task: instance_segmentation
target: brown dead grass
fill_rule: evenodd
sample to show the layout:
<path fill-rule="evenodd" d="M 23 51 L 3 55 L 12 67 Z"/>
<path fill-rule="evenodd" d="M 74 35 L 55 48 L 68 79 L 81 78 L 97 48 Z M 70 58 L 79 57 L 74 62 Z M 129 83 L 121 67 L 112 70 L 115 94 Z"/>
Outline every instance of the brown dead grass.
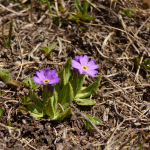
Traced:
<path fill-rule="evenodd" d="M 38 1 L 33 1 L 32 5 L 32 9 L 29 1 L 24 1 L 21 3 L 5 1 L 0 4 L 0 12 L 1 16 L 0 21 L 2 31 L 2 25 L 5 25 L 5 36 L 7 37 L 9 30 L 10 19 L 14 19 L 13 30 L 13 36 L 11 46 L 11 51 L 6 48 L 2 39 L 2 34 L 0 31 L 0 67 L 4 70 L 8 70 L 14 79 L 21 82 L 24 78 L 33 76 L 37 70 L 48 67 L 59 71 L 65 63 L 68 57 L 72 57 L 83 54 L 87 54 L 90 58 L 94 58 L 100 66 L 98 75 L 102 74 L 103 78 L 100 87 L 93 97 L 97 102 L 94 107 L 86 108 L 79 108 L 75 103 L 71 104 L 74 114 L 71 118 L 67 118 L 62 122 L 56 122 L 49 119 L 42 119 L 36 122 L 30 114 L 21 114 L 19 110 L 21 104 L 17 96 L 29 90 L 22 87 L 20 90 L 11 88 L 7 86 L 1 81 L 0 88 L 4 95 L 0 96 L 0 104 L 4 111 L 4 114 L 1 119 L 0 140 L 1 149 L 51 149 L 64 150 L 71 149 L 75 150 L 79 149 L 112 150 L 134 150 L 138 149 L 142 143 L 144 144 L 142 150 L 146 150 L 150 149 L 150 127 L 150 86 L 149 73 L 145 71 L 135 67 L 134 60 L 137 56 L 140 60 L 140 64 L 145 61 L 146 57 L 150 59 L 150 30 L 146 25 L 150 25 L 150 10 L 147 4 L 147 9 L 143 9 L 143 1 L 116 0 L 102 1 L 98 0 L 90 3 L 90 14 L 95 16 L 95 20 L 90 22 L 85 22 L 81 21 L 77 24 L 66 19 L 65 24 L 61 27 L 57 27 L 53 22 L 52 17 L 49 13 L 46 6 L 42 6 Z M 62 0 L 52 3 L 53 9 L 58 14 L 61 21 L 69 14 L 69 8 L 75 9 L 73 0 L 69 1 Z M 83 118 L 87 114 L 91 114 L 102 121 L 102 126 L 93 126 L 94 130 L 88 132 L 84 129 Z M 43 52 L 39 50 L 39 45 L 50 44 L 56 41 L 58 44 L 48 57 Z M 131 18 L 120 15 L 119 10 L 128 9 L 134 13 L 135 17 Z M 66 8 L 64 13 L 59 12 L 57 5 L 61 3 Z M 88 78 L 85 84 L 87 85 L 96 79 Z M 12 127 L 7 126 L 7 119 L 11 121 Z M 24 7 L 18 8 L 19 5 Z M 14 130 L 16 126 L 18 130 Z"/>

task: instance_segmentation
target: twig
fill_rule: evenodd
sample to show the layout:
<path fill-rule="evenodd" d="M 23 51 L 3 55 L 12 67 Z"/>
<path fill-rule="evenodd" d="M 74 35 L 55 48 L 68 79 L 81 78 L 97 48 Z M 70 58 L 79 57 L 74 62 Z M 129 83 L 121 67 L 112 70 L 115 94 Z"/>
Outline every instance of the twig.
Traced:
<path fill-rule="evenodd" d="M 55 0 L 55 5 L 56 11 L 58 16 L 60 16 L 60 13 L 58 7 L 58 2 L 59 1 Z"/>
<path fill-rule="evenodd" d="M 138 36 L 137 35 L 144 25 L 149 21 L 150 17 L 142 24 L 134 35 L 134 36 Z"/>
<path fill-rule="evenodd" d="M 33 56 L 33 54 L 38 48 L 41 44 L 40 42 L 39 44 L 37 44 L 35 48 L 29 53 L 28 58 L 28 62 L 30 60 L 30 56 L 31 57 L 36 60 L 39 60 L 39 57 L 37 57 Z"/>
<path fill-rule="evenodd" d="M 118 85 L 112 81 L 104 75 L 103 76 L 104 78 L 111 82 L 112 85 L 119 89 L 121 89 L 121 92 L 126 96 L 124 96 L 128 101 L 131 105 L 132 105 L 130 100 L 127 94 L 125 93 L 127 92 Z"/>
<path fill-rule="evenodd" d="M 26 141 L 26 144 L 22 147 L 28 146 L 35 150 L 38 150 L 36 148 L 29 144 L 33 139 L 32 139 L 29 141 L 28 141 L 25 139 L 24 138 L 22 139 Z"/>
<path fill-rule="evenodd" d="M 1 123 L 0 122 L 0 126 L 4 127 L 4 128 L 8 129 L 9 133 L 14 139 L 18 139 L 21 134 L 20 129 L 14 127 L 10 127 L 5 125 Z M 12 130 L 17 131 L 18 131 L 18 136 L 16 137 L 12 134 Z"/>
<path fill-rule="evenodd" d="M 111 94 L 122 91 L 122 89 L 124 90 L 133 88 L 134 90 L 135 88 L 135 86 L 128 86 L 130 87 L 125 87 L 121 89 L 114 90 L 106 93 L 102 96 L 105 97 Z"/>
<path fill-rule="evenodd" d="M 109 33 L 109 34 L 105 39 L 102 45 L 102 49 L 104 50 L 104 49 L 107 44 L 106 45 L 107 42 L 114 33 L 115 32 L 113 32 Z"/>
<path fill-rule="evenodd" d="M 108 146 L 111 142 L 114 136 L 114 135 L 116 132 L 125 121 L 125 118 L 116 128 L 115 130 L 107 142 L 107 144 Z"/>
<path fill-rule="evenodd" d="M 114 107 L 117 115 L 125 119 L 127 117 L 121 116 L 123 115 L 120 115 L 117 109 L 115 101 L 115 97 L 114 96 L 113 101 Z"/>
<path fill-rule="evenodd" d="M 59 37 L 57 37 L 57 40 L 59 44 L 59 54 L 57 55 L 60 55 L 62 51 L 62 43 Z"/>
<path fill-rule="evenodd" d="M 145 52 L 143 52 L 142 57 L 141 57 L 139 65 L 135 76 L 136 76 L 137 79 L 138 77 L 138 76 L 140 68 L 141 63 L 142 63 Z"/>
<path fill-rule="evenodd" d="M 18 42 L 20 50 L 21 58 L 21 66 L 17 77 L 16 80 L 18 79 L 22 70 L 22 65 L 24 61 L 23 56 L 23 50 L 22 50 L 19 36 L 17 33 L 16 31 L 16 33 Z"/>
<path fill-rule="evenodd" d="M 1 4 L 0 5 L 0 6 L 8 11 L 18 15 L 22 13 L 15 12 L 15 11 L 10 9 L 6 7 Z"/>

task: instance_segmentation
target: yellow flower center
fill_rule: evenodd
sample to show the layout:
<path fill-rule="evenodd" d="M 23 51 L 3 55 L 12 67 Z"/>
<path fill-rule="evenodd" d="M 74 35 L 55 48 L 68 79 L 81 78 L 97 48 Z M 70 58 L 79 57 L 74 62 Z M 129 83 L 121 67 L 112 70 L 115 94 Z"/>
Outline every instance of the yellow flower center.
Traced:
<path fill-rule="evenodd" d="M 47 79 L 46 79 L 42 82 L 47 83 L 50 81 Z"/>
<path fill-rule="evenodd" d="M 86 66 L 82 66 L 83 71 L 84 70 L 87 70 L 87 67 Z"/>

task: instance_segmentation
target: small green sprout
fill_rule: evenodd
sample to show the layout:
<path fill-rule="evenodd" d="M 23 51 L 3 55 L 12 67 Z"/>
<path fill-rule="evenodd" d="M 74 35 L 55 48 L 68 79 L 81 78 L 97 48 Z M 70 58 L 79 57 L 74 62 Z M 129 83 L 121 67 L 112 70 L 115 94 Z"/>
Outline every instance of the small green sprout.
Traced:
<path fill-rule="evenodd" d="M 140 66 L 140 70 L 141 69 L 145 70 L 146 72 L 150 72 L 150 59 L 147 59 L 140 65 L 140 58 L 136 57 L 135 59 L 134 57 L 134 64 L 136 71 L 138 68 L 139 64 Z"/>
<path fill-rule="evenodd" d="M 74 0 L 75 6 L 78 12 L 75 14 L 73 10 L 70 11 L 72 12 L 70 16 L 69 14 L 68 20 L 70 20 L 74 21 L 79 22 L 79 20 L 85 21 L 89 21 L 94 20 L 94 17 L 87 14 L 89 6 L 89 3 L 88 2 L 84 0 L 83 8 L 79 3 L 78 0 Z M 89 1 L 92 2 L 92 0 Z"/>
<path fill-rule="evenodd" d="M 45 4 L 44 0 L 40 0 L 43 6 Z"/>
<path fill-rule="evenodd" d="M 33 78 L 25 78 L 22 83 L 23 86 L 26 87 L 30 87 L 34 90 L 40 87 L 40 85 L 33 82 Z"/>
<path fill-rule="evenodd" d="M 101 121 L 99 119 L 91 117 L 93 116 L 89 114 L 89 115 L 86 116 L 90 119 L 91 122 L 97 125 L 101 125 Z M 93 128 L 88 121 L 85 120 L 87 119 L 83 119 L 83 121 L 85 125 L 85 129 L 88 130 L 93 130 Z"/>
<path fill-rule="evenodd" d="M 4 34 L 4 27 L 3 25 L 2 31 L 2 35 L 5 46 L 10 49 L 11 48 L 11 44 L 12 34 L 13 20 L 12 18 L 10 25 L 9 33 L 8 42 L 6 40 Z"/>
<path fill-rule="evenodd" d="M 3 114 L 3 110 L 4 109 L 0 108 L 0 118 Z"/>
<path fill-rule="evenodd" d="M 146 24 L 145 26 L 150 29 L 150 25 Z"/>
<path fill-rule="evenodd" d="M 46 44 L 45 46 L 38 48 L 43 51 L 48 55 L 50 54 L 50 53 L 57 43 L 56 42 L 52 43 L 52 44 L 48 46 Z"/>
<path fill-rule="evenodd" d="M 128 17 L 134 17 L 136 15 L 128 9 L 126 10 L 120 10 L 120 14 L 121 14 Z"/>
<path fill-rule="evenodd" d="M 19 87 L 20 89 L 21 83 L 19 81 L 13 80 L 12 80 L 10 75 L 8 71 L 2 71 L 0 68 L 0 77 L 3 81 L 5 83 L 8 85 L 12 86 L 13 87 Z"/>
<path fill-rule="evenodd" d="M 141 65 L 141 69 L 143 69 L 148 72 L 150 72 L 150 59 L 146 59 Z"/>
<path fill-rule="evenodd" d="M 9 120 L 7 120 L 7 125 L 11 127 L 11 121 Z"/>
<path fill-rule="evenodd" d="M 47 6 L 49 10 L 50 14 L 54 15 L 54 14 L 50 6 L 50 2 L 47 0 L 46 0 Z M 56 17 L 52 16 L 54 22 L 58 27 L 59 25 L 59 17 Z"/>

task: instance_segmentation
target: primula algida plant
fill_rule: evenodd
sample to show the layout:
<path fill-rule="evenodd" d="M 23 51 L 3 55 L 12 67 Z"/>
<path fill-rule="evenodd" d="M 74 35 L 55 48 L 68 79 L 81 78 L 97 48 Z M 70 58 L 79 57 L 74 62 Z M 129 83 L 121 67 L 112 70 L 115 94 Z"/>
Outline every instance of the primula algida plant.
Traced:
<path fill-rule="evenodd" d="M 31 88 L 28 94 L 23 95 L 25 96 L 20 96 L 20 98 L 23 104 L 21 111 L 27 111 L 31 113 L 35 118 L 37 120 L 46 115 L 50 118 L 54 120 L 62 120 L 68 115 L 69 115 L 73 114 L 72 109 L 68 107 L 73 101 L 77 102 L 78 105 L 87 106 L 96 104 L 95 100 L 90 99 L 90 97 L 98 88 L 100 83 L 101 77 L 100 75 L 97 80 L 98 81 L 96 81 L 87 87 L 82 86 L 87 75 L 94 77 L 98 72 L 96 69 L 100 66 L 95 64 L 96 61 L 93 59 L 89 61 L 88 60 L 88 56 L 86 55 L 79 55 L 81 56 L 76 56 L 75 59 L 69 58 L 63 69 L 58 73 L 54 70 L 50 70 L 49 68 L 43 69 L 40 70 L 40 72 L 36 71 L 36 76 L 33 77 L 33 79 L 26 79 L 23 81 L 24 85 L 31 85 Z M 40 86 L 35 86 L 35 84 L 38 85 L 43 85 L 42 88 L 42 100 L 38 99 L 35 95 L 34 90 Z"/>

